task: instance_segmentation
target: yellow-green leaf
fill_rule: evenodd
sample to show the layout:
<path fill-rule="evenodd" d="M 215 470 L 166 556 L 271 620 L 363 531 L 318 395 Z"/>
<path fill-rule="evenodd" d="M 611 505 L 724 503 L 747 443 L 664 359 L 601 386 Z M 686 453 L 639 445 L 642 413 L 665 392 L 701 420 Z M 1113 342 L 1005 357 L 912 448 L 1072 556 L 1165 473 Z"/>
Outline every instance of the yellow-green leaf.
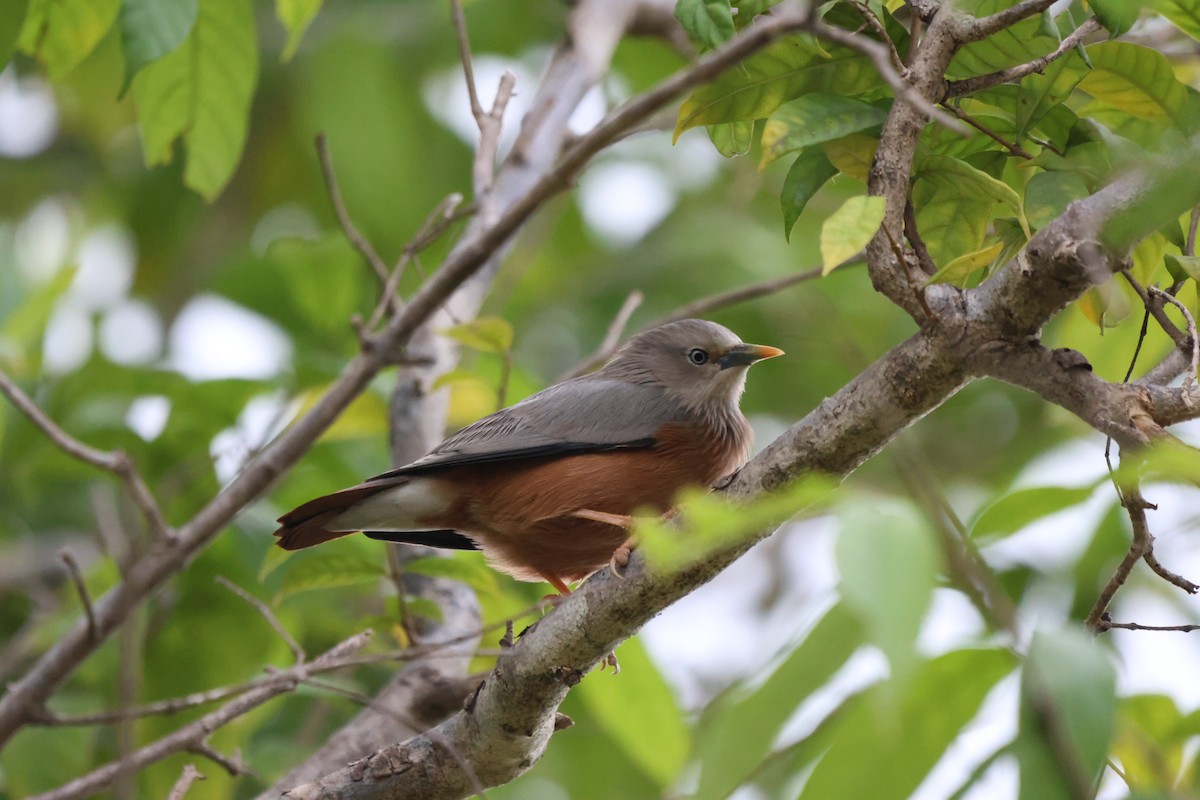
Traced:
<path fill-rule="evenodd" d="M 200 0 L 199 12 L 188 38 L 174 51 L 144 68 L 135 79 L 132 88 L 148 167 L 171 162 L 175 139 L 182 139 L 186 147 L 185 183 L 210 201 L 217 196 L 229 180 L 239 160 L 246 137 L 250 104 L 257 77 L 258 54 L 252 5 L 248 0 Z"/>
<path fill-rule="evenodd" d="M 825 142 L 822 146 L 828 161 L 841 172 L 863 181 L 868 180 L 869 170 L 879 143 L 877 139 L 860 133 L 854 133 L 837 140 Z"/>
<path fill-rule="evenodd" d="M 439 331 L 444 335 L 470 348 L 484 352 L 503 354 L 511 349 L 514 333 L 511 324 L 498 316 L 480 318 Z"/>
<path fill-rule="evenodd" d="M 1195 39 L 1200 40 L 1200 0 L 1149 0 L 1148 5 L 1160 13 L 1183 32 Z"/>
<path fill-rule="evenodd" d="M 1150 48 L 1124 42 L 1104 42 L 1085 49 L 1094 68 L 1079 82 L 1079 88 L 1111 107 L 1140 118 L 1169 122 L 1182 110 L 1187 98 L 1187 89 L 1175 76 L 1170 63 L 1164 55 Z"/>
<path fill-rule="evenodd" d="M 293 56 L 301 39 L 321 7 L 323 0 L 276 0 L 276 16 L 288 32 L 287 40 L 281 58 L 284 62 L 289 61 Z"/>
<path fill-rule="evenodd" d="M 825 54 L 807 34 L 798 34 L 780 40 L 746 59 L 720 75 L 716 80 L 697 89 L 681 106 L 675 131 L 675 139 L 686 130 L 697 126 L 764 118 L 786 101 L 806 93 L 817 91 L 853 95 L 879 85 L 881 80 L 869 61 L 856 51 L 841 47 L 833 47 Z"/>
<path fill-rule="evenodd" d="M 849 199 L 824 222 L 820 237 L 820 247 L 822 255 L 822 274 L 827 275 L 839 265 L 863 249 L 875 234 L 884 218 L 886 202 L 882 197 L 868 196 L 858 196 Z"/>
<path fill-rule="evenodd" d="M 762 137 L 762 154 L 760 168 L 788 153 L 816 144 L 834 140 L 882 124 L 888 114 L 885 110 L 849 97 L 813 93 L 802 96 L 779 107 L 767 120 Z"/>
<path fill-rule="evenodd" d="M 1004 247 L 1004 242 L 998 242 L 993 245 L 955 258 L 943 267 L 927 281 L 927 284 L 941 283 L 946 282 L 961 286 L 965 279 L 979 270 L 988 266 Z"/>
<path fill-rule="evenodd" d="M 1021 223 L 1026 235 L 1030 235 L 1025 218 L 1022 200 L 1018 194 L 1005 183 L 959 159 L 941 155 L 930 155 L 920 161 L 915 179 L 942 189 L 957 191 L 965 196 L 981 197 L 1007 206 Z"/>
<path fill-rule="evenodd" d="M 60 80 L 86 58 L 110 29 L 116 20 L 121 0 L 30 0 L 18 42 L 18 49 L 34 57 L 44 64 L 51 80 Z"/>
<path fill-rule="evenodd" d="M 739 121 L 737 122 L 716 124 L 707 126 L 706 130 L 714 146 L 721 155 L 727 158 L 731 158 L 745 154 L 750 150 L 753 140 L 754 121 Z"/>

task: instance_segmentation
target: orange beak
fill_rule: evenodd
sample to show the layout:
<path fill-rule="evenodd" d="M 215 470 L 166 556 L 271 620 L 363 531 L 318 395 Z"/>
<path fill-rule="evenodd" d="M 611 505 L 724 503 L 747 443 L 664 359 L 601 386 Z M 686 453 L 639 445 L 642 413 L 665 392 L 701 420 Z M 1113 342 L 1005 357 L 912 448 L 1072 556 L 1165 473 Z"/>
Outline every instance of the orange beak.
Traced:
<path fill-rule="evenodd" d="M 727 351 L 722 357 L 717 360 L 717 364 L 723 369 L 739 366 L 748 366 L 758 361 L 776 357 L 784 354 L 783 350 L 771 346 L 748 344 L 740 344 Z"/>

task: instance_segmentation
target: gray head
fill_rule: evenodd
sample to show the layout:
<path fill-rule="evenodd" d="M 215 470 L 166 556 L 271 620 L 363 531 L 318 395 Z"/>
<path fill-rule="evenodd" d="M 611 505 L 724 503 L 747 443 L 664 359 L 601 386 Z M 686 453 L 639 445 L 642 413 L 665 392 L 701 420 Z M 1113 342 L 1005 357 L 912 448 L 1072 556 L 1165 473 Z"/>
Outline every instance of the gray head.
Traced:
<path fill-rule="evenodd" d="M 683 406 L 698 413 L 719 414 L 734 410 L 743 391 L 748 367 L 755 362 L 784 354 L 778 348 L 743 343 L 736 334 L 723 326 L 706 320 L 687 319 L 660 326 L 633 337 L 623 345 L 601 371 L 605 376 L 638 383 L 660 385 Z"/>

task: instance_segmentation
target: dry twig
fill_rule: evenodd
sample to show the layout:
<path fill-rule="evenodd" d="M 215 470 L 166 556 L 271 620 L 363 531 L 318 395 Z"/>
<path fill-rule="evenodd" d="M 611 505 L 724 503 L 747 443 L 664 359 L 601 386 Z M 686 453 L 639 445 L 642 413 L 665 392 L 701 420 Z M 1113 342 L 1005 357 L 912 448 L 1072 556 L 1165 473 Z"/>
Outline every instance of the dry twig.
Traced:
<path fill-rule="evenodd" d="M 68 548 L 62 548 L 58 554 L 59 558 L 65 566 L 69 577 L 75 588 L 83 606 L 88 623 L 89 633 L 93 638 L 98 637 L 98 632 L 93 605 L 79 566 L 74 556 Z"/>
<path fill-rule="evenodd" d="M 167 800 L 183 800 L 193 783 L 197 780 L 204 780 L 205 776 L 198 772 L 194 764 L 186 764 L 180 777 L 173 786 L 168 795 Z"/>
<path fill-rule="evenodd" d="M 268 623 L 286 644 L 292 653 L 296 664 L 301 664 L 305 662 L 306 656 L 303 650 L 282 624 L 278 618 L 266 604 L 223 576 L 217 575 L 215 581 L 235 594 L 253 607 Z"/>
<path fill-rule="evenodd" d="M 57 446 L 70 456 L 91 466 L 113 473 L 124 481 L 132 499 L 157 539 L 170 541 L 174 535 L 164 518 L 155 499 L 129 456 L 122 451 L 105 452 L 80 442 L 60 427 L 28 397 L 4 371 L 0 369 L 0 392 Z"/>

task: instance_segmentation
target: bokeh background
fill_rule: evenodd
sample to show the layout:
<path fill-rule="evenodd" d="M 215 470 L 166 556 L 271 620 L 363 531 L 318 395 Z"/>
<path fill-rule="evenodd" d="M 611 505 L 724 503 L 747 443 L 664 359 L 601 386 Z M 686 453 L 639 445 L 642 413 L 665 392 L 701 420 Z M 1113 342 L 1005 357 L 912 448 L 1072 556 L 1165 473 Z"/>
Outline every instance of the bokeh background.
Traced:
<path fill-rule="evenodd" d="M 115 32 L 66 77 L 51 84 L 34 63 L 19 55 L 0 77 L 0 363 L 66 431 L 97 447 L 130 451 L 174 523 L 189 517 L 337 374 L 358 346 L 349 319 L 373 308 L 376 281 L 338 228 L 321 177 L 312 139 L 325 132 L 348 209 L 359 228 L 391 262 L 442 196 L 468 190 L 474 130 L 446 7 L 440 3 L 349 0 L 324 7 L 291 60 L 281 59 L 286 34 L 263 3 L 255 7 L 261 58 L 245 151 L 231 182 L 211 204 L 183 186 L 180 163 L 146 168 Z M 1104 469 L 1104 441 L 1068 414 L 1018 390 L 990 382 L 970 385 L 847 481 L 830 511 L 784 528 L 706 588 L 671 608 L 619 651 L 626 671 L 618 678 L 590 675 L 563 707 L 576 721 L 527 777 L 488 794 L 500 798 L 652 797 L 661 791 L 655 760 L 687 753 L 694 722 L 712 698 L 764 674 L 834 601 L 838 579 L 833 550 L 844 520 L 921 518 L 909 482 L 937 484 L 965 521 L 1017 486 L 1082 487 L 1078 505 L 984 549 L 1031 623 L 1052 626 L 1085 613 L 1129 535 Z M 670 131 L 649 131 L 613 146 L 524 229 L 508 256 L 483 312 L 511 322 L 515 335 L 510 402 L 549 384 L 593 349 L 630 291 L 644 292 L 632 329 L 700 297 L 820 265 L 817 234 L 824 217 L 864 186 L 843 176 L 816 196 L 786 242 L 777 198 L 786 167 L 719 157 L 701 129 L 672 144 Z M 383 376 L 271 491 L 253 505 L 56 694 L 52 707 L 68 713 L 116 706 L 121 649 L 137 654 L 126 695 L 146 701 L 242 681 L 288 659 L 286 648 L 247 605 L 213 581 L 220 574 L 268 600 L 297 639 L 314 654 L 368 625 L 380 631 L 380 647 L 396 646 L 395 610 L 381 545 L 354 537 L 283 560 L 271 549 L 272 520 L 294 504 L 386 470 L 389 376 Z M 81 612 L 55 553 L 68 546 L 81 562 L 94 595 L 119 577 L 111 553 L 147 545 L 136 514 L 114 482 L 64 455 L 7 404 L 0 407 L 0 678 L 11 679 Z M 762 446 L 915 329 L 910 319 L 873 291 L 862 267 L 850 267 L 711 316 L 751 341 L 780 346 L 788 356 L 754 368 L 743 404 Z M 261 777 L 232 781 L 211 764 L 190 797 L 248 796 L 300 759 L 357 710 L 349 701 L 305 688 L 240 719 L 213 738 L 221 750 L 239 749 Z M 561 2 L 515 0 L 468 5 L 477 80 L 486 106 L 504 68 L 519 77 L 506 128 L 513 133 L 569 12 Z M 28 729 L 0 753 L 0 796 L 19 798 L 117 756 L 119 744 L 105 729 Z M 1200 646 L 1183 634 L 1115 633 L 1119 677 L 1126 691 L 1167 694 L 1185 714 L 1200 705 Z M 977 720 L 916 796 L 945 797 L 1016 728 L 1016 682 L 1011 678 L 994 689 Z M 658 39 L 630 39 L 620 45 L 611 74 L 572 121 L 583 132 L 611 107 L 683 65 L 686 58 Z M 1200 575 L 1194 492 L 1152 487 L 1160 560 L 1186 575 Z M 1073 308 L 1057 319 L 1047 338 L 1083 351 L 1102 375 L 1118 380 L 1129 363 L 1140 319 L 1101 333 Z M 496 355 L 467 350 L 452 392 L 450 430 L 493 410 L 502 366 Z M 918 644 L 933 655 L 987 636 L 983 621 L 960 593 L 940 588 Z M 829 707 L 887 671 L 878 651 L 865 646 L 829 686 L 797 709 L 780 742 L 808 733 Z M 1137 578 L 1117 606 L 1118 616 L 1154 623 L 1196 622 L 1197 606 L 1158 583 Z M 488 623 L 536 601 L 544 590 L 472 569 Z M 187 758 L 180 755 L 142 773 L 132 796 L 165 796 Z M 969 798 L 1013 797 L 1016 769 L 1002 756 Z M 405 292 L 435 267 L 453 237 L 446 237 L 409 270 Z M 368 693 L 388 676 L 381 666 L 336 679 Z M 178 718 L 138 722 L 135 741 L 148 742 L 179 725 Z M 1147 366 L 1167 349 L 1166 339 L 1152 337 L 1142 352 Z"/>

